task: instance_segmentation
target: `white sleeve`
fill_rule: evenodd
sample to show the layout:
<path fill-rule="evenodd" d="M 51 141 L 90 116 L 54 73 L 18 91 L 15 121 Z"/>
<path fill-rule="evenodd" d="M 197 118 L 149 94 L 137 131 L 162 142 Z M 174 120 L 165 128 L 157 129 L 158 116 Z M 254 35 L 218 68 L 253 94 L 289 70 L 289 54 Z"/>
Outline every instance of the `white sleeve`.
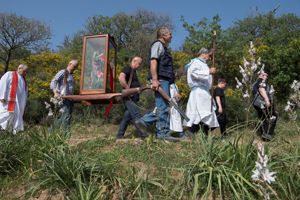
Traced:
<path fill-rule="evenodd" d="M 10 86 L 9 82 L 10 83 L 11 72 L 7 72 L 1 77 L 0 82 L 0 99 L 4 99 L 7 100 L 8 98 L 8 91 Z"/>
<path fill-rule="evenodd" d="M 207 82 L 205 81 L 209 80 L 209 68 L 204 66 L 198 62 L 194 62 L 191 66 L 190 68 L 191 72 L 191 75 L 192 79 L 200 82 Z"/>

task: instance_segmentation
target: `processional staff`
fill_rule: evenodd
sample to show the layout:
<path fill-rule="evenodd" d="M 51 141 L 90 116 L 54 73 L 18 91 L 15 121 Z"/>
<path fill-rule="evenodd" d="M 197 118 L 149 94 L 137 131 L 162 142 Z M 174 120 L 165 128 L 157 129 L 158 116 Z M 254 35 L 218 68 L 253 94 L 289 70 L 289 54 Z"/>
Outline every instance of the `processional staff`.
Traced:
<path fill-rule="evenodd" d="M 215 59 L 216 43 L 216 31 L 214 30 L 212 30 L 212 53 L 211 51 L 212 55 L 212 67 L 216 68 L 215 63 Z M 211 113 L 213 110 L 213 87 L 211 87 Z M 212 74 L 212 86 L 214 82 L 214 74 Z"/>

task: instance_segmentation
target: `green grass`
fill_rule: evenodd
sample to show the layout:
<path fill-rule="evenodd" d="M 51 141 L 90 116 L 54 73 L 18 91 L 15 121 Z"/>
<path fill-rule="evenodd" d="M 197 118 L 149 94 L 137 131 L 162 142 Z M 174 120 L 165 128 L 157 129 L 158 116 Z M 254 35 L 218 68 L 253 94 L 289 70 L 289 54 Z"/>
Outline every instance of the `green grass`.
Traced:
<path fill-rule="evenodd" d="M 200 132 L 192 142 L 167 143 L 149 138 L 141 142 L 132 139 L 126 142 L 116 142 L 114 138 L 117 126 L 105 123 L 100 126 L 96 126 L 85 121 L 85 123 L 76 123 L 69 134 L 54 128 L 50 133 L 48 128 L 36 126 L 17 136 L 6 134 L 0 134 L 0 199 L 20 198 L 13 195 L 23 193 L 23 198 L 38 197 L 45 192 L 49 195 L 61 194 L 67 199 L 157 199 L 263 199 L 261 188 L 250 178 L 257 159 L 256 144 L 260 139 L 255 133 L 252 125 L 247 128 L 242 123 L 232 128 L 231 134 L 228 138 L 221 140 L 217 131 L 213 133 L 212 137 L 204 138 Z M 278 124 L 276 137 L 270 142 L 266 143 L 266 150 L 269 157 L 269 166 L 271 170 L 277 172 L 276 182 L 271 185 L 277 195 L 271 194 L 271 198 L 286 199 L 299 199 L 300 193 L 300 141 L 299 130 L 295 123 L 281 120 Z"/>

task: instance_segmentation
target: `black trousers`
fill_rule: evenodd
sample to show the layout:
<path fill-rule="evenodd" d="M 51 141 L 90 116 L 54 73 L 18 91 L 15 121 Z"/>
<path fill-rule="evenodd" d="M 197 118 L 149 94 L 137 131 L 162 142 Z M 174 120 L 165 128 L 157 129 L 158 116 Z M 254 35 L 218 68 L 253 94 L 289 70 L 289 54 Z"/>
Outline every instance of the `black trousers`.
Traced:
<path fill-rule="evenodd" d="M 220 113 L 216 112 L 217 118 L 218 121 L 221 134 L 221 135 L 225 136 L 227 134 L 226 131 L 226 126 L 227 120 L 226 113 Z"/>
<path fill-rule="evenodd" d="M 257 112 L 259 120 L 258 129 L 260 134 L 263 135 L 267 134 L 272 135 L 274 135 L 274 130 L 276 126 L 277 118 L 277 114 L 275 111 L 274 106 L 272 106 L 268 108 L 261 109 L 260 107 L 256 106 L 254 106 Z"/>
<path fill-rule="evenodd" d="M 202 122 L 198 123 L 200 124 L 193 124 L 189 129 L 189 131 L 193 133 L 194 134 L 196 134 L 200 129 L 201 127 L 201 130 L 205 133 L 203 134 L 208 135 L 209 130 L 211 130 L 211 131 L 215 129 L 216 128 L 208 128 L 210 127 Z"/>

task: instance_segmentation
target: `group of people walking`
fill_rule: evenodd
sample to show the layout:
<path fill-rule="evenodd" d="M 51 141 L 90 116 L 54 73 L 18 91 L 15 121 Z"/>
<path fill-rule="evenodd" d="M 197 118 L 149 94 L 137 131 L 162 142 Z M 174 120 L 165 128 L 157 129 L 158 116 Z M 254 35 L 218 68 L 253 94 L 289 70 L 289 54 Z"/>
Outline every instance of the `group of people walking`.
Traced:
<path fill-rule="evenodd" d="M 155 93 L 155 108 L 153 112 L 150 112 L 142 116 L 136 104 L 139 98 L 137 94 L 131 97 L 124 97 L 125 112 L 123 118 L 116 136 L 119 139 L 123 138 L 128 124 L 131 120 L 138 131 L 140 137 L 147 137 L 149 126 L 155 123 L 156 129 L 155 137 L 159 139 L 172 140 L 176 140 L 172 135 L 173 132 L 178 132 L 177 137 L 185 139 L 190 133 L 195 134 L 201 129 L 204 134 L 208 135 L 209 131 L 219 127 L 222 136 L 227 136 L 226 125 L 227 119 L 226 115 L 225 90 L 227 82 L 224 78 L 218 79 L 218 85 L 211 94 L 213 75 L 216 75 L 216 68 L 208 66 L 207 62 L 210 58 L 212 52 L 205 48 L 201 48 L 198 53 L 196 58 L 192 59 L 185 67 L 188 85 L 191 90 L 186 108 L 186 116 L 190 119 L 182 121 L 180 116 L 173 107 L 169 107 L 168 103 L 158 91 L 159 87 L 172 98 L 178 99 L 180 96 L 178 89 L 175 83 L 175 76 L 172 57 L 167 45 L 172 41 L 172 33 L 168 28 L 163 27 L 157 30 L 157 40 L 152 43 L 149 54 L 149 65 L 148 78 Z M 271 140 L 276 123 L 277 117 L 275 110 L 269 108 L 272 105 L 271 94 L 268 88 L 266 79 L 261 79 L 262 74 L 267 74 L 264 72 L 260 72 L 259 77 L 253 88 L 255 97 L 254 102 L 256 103 L 257 99 L 262 99 L 259 109 L 254 103 L 254 108 L 257 110 L 260 121 L 257 129 L 263 139 Z M 136 71 L 141 66 L 142 58 L 135 56 L 130 60 L 130 65 L 124 68 L 119 77 L 119 81 L 124 89 L 140 87 Z M 187 127 L 186 132 L 181 126 Z"/>
<path fill-rule="evenodd" d="M 129 123 L 129 118 L 134 119 L 133 123 L 137 128 L 143 138 L 148 135 L 147 130 L 149 126 L 155 123 L 156 127 L 156 138 L 160 139 L 173 140 L 172 132 L 179 132 L 179 137 L 184 138 L 188 136 L 183 130 L 181 123 L 181 118 L 174 108 L 169 108 L 168 103 L 157 90 L 159 88 L 163 89 L 166 94 L 176 99 L 181 98 L 177 87 L 175 84 L 175 76 L 172 57 L 167 45 L 171 42 L 172 34 L 168 28 L 163 27 L 157 30 L 157 40 L 151 44 L 149 55 L 149 69 L 148 78 L 151 83 L 152 88 L 155 92 L 155 110 L 142 116 L 141 115 L 136 105 L 136 96 L 124 98 L 126 110 L 117 135 L 118 139 L 123 137 L 126 129 L 124 125 Z M 226 126 L 225 99 L 224 90 L 226 86 L 226 79 L 220 79 L 219 83 L 214 95 L 218 102 L 215 105 L 210 92 L 212 85 L 212 76 L 217 72 L 214 67 L 209 68 L 206 61 L 210 58 L 211 52 L 205 48 L 201 48 L 198 53 L 198 56 L 190 61 L 185 67 L 187 75 L 187 81 L 191 90 L 186 108 L 186 114 L 190 121 L 183 121 L 183 126 L 187 126 L 190 133 L 195 134 L 201 128 L 204 133 L 208 134 L 208 130 L 221 126 L 222 135 L 226 135 Z M 129 80 L 138 81 L 136 74 L 137 67 L 134 64 L 134 56 L 129 67 L 125 67 L 119 76 L 119 80 L 124 89 L 132 87 L 139 87 L 139 85 L 131 85 Z M 215 106 L 217 106 L 217 112 L 215 112 Z M 138 59 L 141 63 L 141 58 Z"/>
<path fill-rule="evenodd" d="M 211 51 L 205 48 L 201 48 L 198 53 L 196 58 L 192 59 L 185 67 L 187 78 L 187 83 L 190 89 L 189 97 L 185 113 L 189 120 L 182 120 L 177 110 L 172 107 L 170 108 L 168 101 L 157 91 L 161 89 L 170 97 L 177 101 L 181 98 L 178 88 L 175 83 L 175 76 L 172 56 L 168 46 L 172 39 L 172 32 L 166 27 L 160 27 L 157 32 L 157 40 L 152 43 L 149 52 L 148 65 L 149 63 L 148 79 L 155 94 L 155 110 L 142 116 L 136 103 L 139 101 L 139 93 L 129 97 L 123 97 L 123 101 L 125 106 L 125 111 L 116 136 L 118 140 L 124 137 L 128 124 L 132 121 L 138 132 L 138 135 L 143 138 L 147 137 L 149 133 L 148 129 L 150 125 L 155 124 L 156 130 L 155 136 L 159 139 L 169 140 L 173 140 L 172 132 L 178 132 L 178 137 L 183 138 L 187 137 L 187 132 L 194 134 L 200 130 L 207 135 L 210 130 L 219 127 L 222 135 L 226 136 L 226 113 L 225 96 L 224 91 L 226 87 L 226 81 L 223 77 L 218 80 L 218 86 L 214 91 L 212 97 L 211 90 L 213 82 L 213 77 L 216 73 L 216 67 L 209 67 L 207 63 L 211 55 Z M 23 130 L 23 116 L 28 91 L 25 78 L 28 67 L 21 64 L 15 72 L 8 72 L 0 79 L 0 129 L 8 129 L 10 123 L 14 133 Z M 260 127 L 263 139 L 272 139 L 272 134 L 275 127 L 277 116 L 271 112 L 272 99 L 268 93 L 268 89 L 265 74 L 260 74 L 258 81 L 255 85 L 256 99 L 260 100 L 264 107 L 256 103 L 254 106 L 263 122 Z M 78 60 L 71 60 L 66 69 L 59 71 L 51 81 L 50 87 L 56 97 L 73 94 L 74 82 L 73 73 L 78 67 Z M 119 81 L 123 89 L 135 88 L 141 86 L 137 75 L 137 69 L 142 65 L 142 58 L 138 56 L 131 57 L 129 66 L 124 67 L 119 76 Z M 62 114 L 59 120 L 63 128 L 68 128 L 70 124 L 73 107 L 73 102 L 69 100 L 65 99 L 62 106 Z M 271 125 L 268 121 L 273 117 Z"/>

